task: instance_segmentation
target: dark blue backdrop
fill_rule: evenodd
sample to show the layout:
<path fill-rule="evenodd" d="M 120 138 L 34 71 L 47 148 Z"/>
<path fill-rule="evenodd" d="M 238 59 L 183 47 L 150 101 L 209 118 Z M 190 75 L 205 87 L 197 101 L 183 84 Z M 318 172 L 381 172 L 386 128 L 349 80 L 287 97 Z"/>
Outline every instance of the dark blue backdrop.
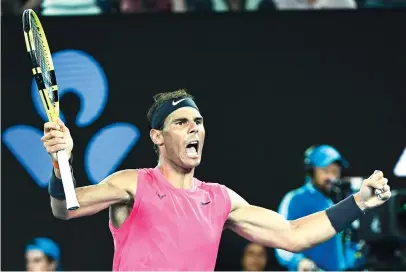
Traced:
<path fill-rule="evenodd" d="M 207 136 L 202 165 L 197 169 L 197 176 L 204 180 L 224 183 L 254 204 L 276 209 L 283 194 L 303 183 L 303 151 L 314 143 L 328 143 L 336 146 L 352 165 L 345 175 L 365 176 L 377 169 L 384 170 L 394 188 L 404 187 L 405 179 L 394 175 L 393 170 L 406 146 L 405 104 L 406 64 L 404 28 L 406 13 L 385 11 L 327 12 L 293 12 L 245 14 L 213 14 L 114 16 L 63 18 L 41 18 L 52 50 L 60 53 L 56 72 L 62 88 L 61 108 L 74 137 L 75 171 L 79 185 L 87 185 L 105 174 L 104 170 L 155 166 L 156 160 L 148 134 L 146 115 L 154 94 L 186 87 L 195 97 L 205 119 Z M 57 240 L 63 249 L 63 265 L 65 270 L 111 270 L 113 244 L 108 228 L 108 212 L 70 221 L 61 221 L 52 217 L 46 190 L 39 181 L 50 165 L 39 140 L 43 123 L 31 95 L 31 73 L 19 17 L 2 17 L 2 28 L 2 264 L 2 270 L 24 270 L 24 245 L 34 236 L 47 235 Z M 217 270 L 237 270 L 244 240 L 226 231 L 221 242 Z M 269 269 L 280 270 L 271 251 Z M 126 139 L 118 138 L 122 133 L 117 128 L 129 131 Z M 103 146 L 104 152 L 89 148 L 93 144 Z M 120 150 L 125 156 L 121 157 L 113 151 Z M 103 134 L 108 127 L 111 134 Z M 30 127 L 15 127 L 22 124 Z"/>

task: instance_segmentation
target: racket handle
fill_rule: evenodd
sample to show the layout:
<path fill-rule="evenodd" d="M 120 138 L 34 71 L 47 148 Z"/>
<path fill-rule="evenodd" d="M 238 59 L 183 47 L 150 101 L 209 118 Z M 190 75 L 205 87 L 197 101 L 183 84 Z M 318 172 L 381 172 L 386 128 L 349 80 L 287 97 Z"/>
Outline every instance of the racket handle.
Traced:
<path fill-rule="evenodd" d="M 63 150 L 57 152 L 58 161 L 60 173 L 61 173 L 62 181 L 66 198 L 66 203 L 68 211 L 69 210 L 75 210 L 79 208 L 80 206 L 77 199 L 75 191 L 74 184 L 72 176 L 68 157 L 65 151 Z"/>

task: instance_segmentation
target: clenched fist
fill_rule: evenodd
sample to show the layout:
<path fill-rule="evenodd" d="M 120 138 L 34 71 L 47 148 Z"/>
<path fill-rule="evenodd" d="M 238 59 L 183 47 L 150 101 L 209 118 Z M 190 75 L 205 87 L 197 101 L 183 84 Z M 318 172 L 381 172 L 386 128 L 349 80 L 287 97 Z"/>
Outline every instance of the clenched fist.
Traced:
<path fill-rule="evenodd" d="M 368 209 L 376 207 L 381 205 L 387 200 L 391 197 L 390 186 L 387 184 L 388 180 L 386 179 L 381 171 L 375 171 L 369 178 L 364 180 L 361 186 L 360 191 L 355 194 L 355 198 L 356 202 L 361 209 Z M 375 192 L 376 189 L 380 190 L 379 196 Z"/>
<path fill-rule="evenodd" d="M 56 152 L 64 149 L 69 159 L 73 148 L 73 140 L 70 134 L 70 131 L 60 119 L 58 119 L 57 124 L 52 122 L 48 122 L 44 124 L 44 135 L 41 139 L 46 150 L 52 157 L 56 162 L 57 160 Z"/>

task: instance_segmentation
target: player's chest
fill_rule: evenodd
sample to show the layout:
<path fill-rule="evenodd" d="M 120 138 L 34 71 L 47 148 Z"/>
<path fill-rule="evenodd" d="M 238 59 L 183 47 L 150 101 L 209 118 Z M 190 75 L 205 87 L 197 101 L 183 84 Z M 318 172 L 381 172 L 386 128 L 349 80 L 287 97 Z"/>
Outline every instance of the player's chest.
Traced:
<path fill-rule="evenodd" d="M 176 236 L 188 237 L 196 239 L 196 236 L 205 239 L 212 239 L 220 235 L 222 231 L 221 212 L 217 209 L 214 197 L 207 192 L 199 192 L 188 195 L 168 190 L 157 190 L 144 196 L 137 212 L 138 216 L 140 216 L 150 224 L 163 230 L 167 233 L 171 233 L 171 235 Z"/>
<path fill-rule="evenodd" d="M 215 205 L 213 197 L 207 192 L 203 191 L 191 193 L 185 193 L 162 189 L 158 189 L 151 191 L 142 198 L 142 206 L 140 212 L 145 212 L 153 216 L 158 215 L 161 217 L 170 217 L 189 222 L 198 221 L 210 221 L 211 218 L 216 211 L 213 208 Z"/>

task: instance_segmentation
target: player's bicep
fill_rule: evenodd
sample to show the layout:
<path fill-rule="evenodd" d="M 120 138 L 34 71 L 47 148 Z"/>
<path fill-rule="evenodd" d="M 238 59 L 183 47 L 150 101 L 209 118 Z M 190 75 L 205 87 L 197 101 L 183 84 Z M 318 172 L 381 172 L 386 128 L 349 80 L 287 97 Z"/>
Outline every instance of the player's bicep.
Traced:
<path fill-rule="evenodd" d="M 249 203 L 238 194 L 232 190 L 228 188 L 226 188 L 231 204 L 231 208 L 224 226 L 223 229 L 232 229 L 232 225 L 233 225 L 235 220 L 234 215 L 235 214 L 234 211 L 238 209 L 240 207 L 247 205 L 249 205 Z"/>
<path fill-rule="evenodd" d="M 256 206 L 250 205 L 239 208 L 232 212 L 230 219 L 230 229 L 232 230 L 241 236 L 251 241 L 265 245 L 269 247 L 284 249 L 293 252 L 297 252 L 302 247 L 303 241 L 296 230 L 297 226 L 279 214 L 271 210 Z"/>
<path fill-rule="evenodd" d="M 227 227 L 246 239 L 272 247 L 280 248 L 294 251 L 298 247 L 297 244 L 299 241 L 295 239 L 294 225 L 281 215 L 274 211 L 264 208 L 252 205 L 230 190 L 230 197 L 232 201 L 232 211 L 231 211 L 227 221 Z"/>
<path fill-rule="evenodd" d="M 68 212 L 62 202 L 52 198 L 51 203 L 52 209 L 55 216 L 62 219 L 67 219 L 84 216 L 91 215 L 103 210 L 116 203 L 127 203 L 132 201 L 135 196 L 137 180 L 137 174 L 135 170 L 128 170 L 124 171 L 121 171 L 111 175 L 98 184 L 75 188 L 76 195 L 81 208 Z"/>

